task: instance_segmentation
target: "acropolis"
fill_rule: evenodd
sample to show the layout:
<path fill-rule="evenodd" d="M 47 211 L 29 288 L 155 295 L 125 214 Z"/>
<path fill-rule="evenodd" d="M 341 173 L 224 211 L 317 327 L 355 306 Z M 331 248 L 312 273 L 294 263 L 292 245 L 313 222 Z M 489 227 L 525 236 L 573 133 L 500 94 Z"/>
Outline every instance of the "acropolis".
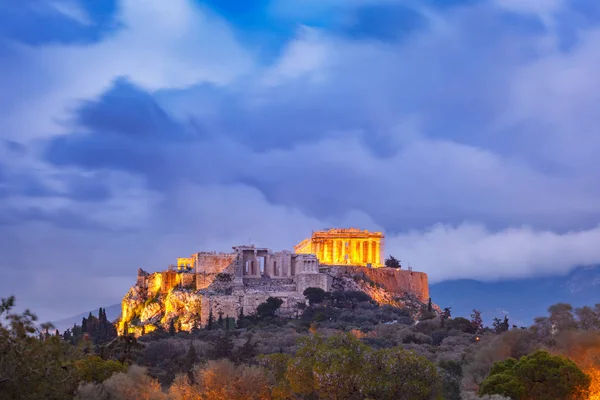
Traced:
<path fill-rule="evenodd" d="M 308 288 L 319 288 L 327 292 L 345 287 L 357 289 L 361 276 L 373 285 L 364 286 L 359 290 L 367 291 L 375 299 L 388 302 L 396 296 L 411 293 L 419 302 L 426 302 L 429 295 L 426 273 L 396 268 L 385 268 L 383 262 L 383 233 L 351 228 L 347 229 L 332 229 L 314 232 L 311 237 L 294 246 L 294 252 L 286 250 L 278 251 L 252 245 L 232 246 L 232 252 L 220 253 L 209 251 L 196 252 L 189 257 L 178 257 L 176 263 L 164 271 L 151 273 L 139 269 L 136 283 L 130 290 L 123 300 L 119 332 L 141 334 L 152 330 L 159 326 L 166 327 L 175 317 L 182 329 L 187 330 L 206 325 L 210 315 L 221 315 L 225 318 L 235 318 L 242 313 L 249 314 L 254 313 L 259 305 L 271 297 L 282 299 L 281 313 L 291 315 L 298 311 L 297 304 L 305 302 L 304 291 Z"/>
<path fill-rule="evenodd" d="M 345 265 L 375 267 L 382 267 L 383 254 L 383 245 L 384 235 L 380 232 L 371 232 L 354 228 L 347 229 L 332 229 L 321 231 L 313 232 L 311 238 L 306 239 L 293 247 L 296 254 L 316 254 L 320 264 L 329 265 Z"/>

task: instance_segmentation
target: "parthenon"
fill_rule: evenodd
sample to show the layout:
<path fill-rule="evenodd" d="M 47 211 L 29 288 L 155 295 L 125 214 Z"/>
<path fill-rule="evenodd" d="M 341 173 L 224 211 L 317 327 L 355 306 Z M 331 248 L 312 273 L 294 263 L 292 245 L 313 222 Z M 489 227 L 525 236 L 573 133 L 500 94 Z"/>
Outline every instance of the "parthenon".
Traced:
<path fill-rule="evenodd" d="M 331 265 L 346 265 L 361 266 L 382 267 L 382 258 L 384 234 L 380 232 L 371 232 L 354 228 L 347 229 L 331 229 L 323 231 L 314 232 L 310 238 L 304 240 L 294 247 L 295 254 L 316 254 L 320 264 Z"/>

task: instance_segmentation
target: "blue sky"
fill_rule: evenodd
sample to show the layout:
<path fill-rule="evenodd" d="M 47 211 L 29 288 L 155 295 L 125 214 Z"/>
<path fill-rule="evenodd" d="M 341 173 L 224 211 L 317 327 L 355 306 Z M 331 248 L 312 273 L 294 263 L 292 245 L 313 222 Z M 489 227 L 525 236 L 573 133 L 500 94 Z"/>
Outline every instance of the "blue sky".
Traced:
<path fill-rule="evenodd" d="M 51 320 L 117 302 L 134 280 L 136 269 L 159 270 L 179 257 L 201 250 L 228 251 L 232 245 L 251 242 L 277 250 L 291 247 L 314 230 L 337 225 L 385 231 L 387 252 L 429 274 L 432 282 L 458 278 L 493 280 L 566 273 L 575 266 L 600 263 L 600 207 L 598 109 L 600 105 L 600 3 L 583 0 L 303 0 L 211 1 L 188 0 L 31 0 L 5 3 L 0 10 L 0 202 L 0 295 L 16 294 L 19 302 Z"/>

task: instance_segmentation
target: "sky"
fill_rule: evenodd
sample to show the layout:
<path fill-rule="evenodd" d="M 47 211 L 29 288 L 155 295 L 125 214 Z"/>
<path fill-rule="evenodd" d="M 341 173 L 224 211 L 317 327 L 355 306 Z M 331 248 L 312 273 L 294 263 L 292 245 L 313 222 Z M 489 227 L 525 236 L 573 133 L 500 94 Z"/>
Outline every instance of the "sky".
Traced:
<path fill-rule="evenodd" d="M 0 21 L 0 297 L 15 295 L 20 306 L 30 308 L 44 319 L 57 319 L 118 302 L 135 281 L 137 269 L 160 271 L 179 257 L 206 250 L 229 251 L 233 245 L 252 243 L 277 250 L 289 249 L 316 230 L 332 227 L 354 227 L 385 232 L 385 252 L 428 274 L 431 283 L 460 278 L 496 280 L 565 274 L 576 266 L 600 264 L 600 134 L 600 73 L 600 2 L 585 0 L 139 0 L 21 0 L 1 3 Z"/>

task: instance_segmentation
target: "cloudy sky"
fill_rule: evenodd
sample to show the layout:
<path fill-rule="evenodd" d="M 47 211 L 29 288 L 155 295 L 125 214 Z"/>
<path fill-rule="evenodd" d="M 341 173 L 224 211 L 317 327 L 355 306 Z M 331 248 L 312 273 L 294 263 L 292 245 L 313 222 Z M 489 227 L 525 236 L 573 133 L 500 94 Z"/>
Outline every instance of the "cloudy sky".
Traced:
<path fill-rule="evenodd" d="M 228 251 L 233 245 L 251 242 L 277 250 L 289 248 L 315 230 L 330 227 L 355 227 L 386 232 L 386 252 L 429 274 L 432 282 L 456 278 L 501 279 L 563 273 L 578 265 L 600 263 L 600 133 L 600 2 L 583 0 L 79 0 L 26 0 L 4 2 L 0 15 L 0 297 L 15 293 L 19 305 L 29 307 L 49 320 L 116 303 L 134 281 L 137 269 L 160 270 L 180 256 L 203 250 Z"/>

